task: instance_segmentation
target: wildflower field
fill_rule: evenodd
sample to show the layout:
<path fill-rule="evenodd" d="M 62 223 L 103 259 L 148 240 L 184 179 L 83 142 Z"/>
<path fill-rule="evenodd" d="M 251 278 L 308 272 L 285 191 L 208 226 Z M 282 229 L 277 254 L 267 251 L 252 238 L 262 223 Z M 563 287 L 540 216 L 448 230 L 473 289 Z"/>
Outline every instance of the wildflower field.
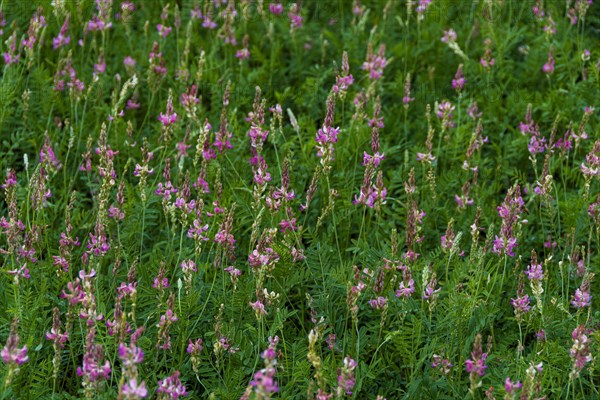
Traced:
<path fill-rule="evenodd" d="M 600 246 L 600 5 L 590 0 L 309 0 L 297 3 L 262 0 L 4 0 L 0 2 L 1 69 L 0 86 L 0 399 L 571 399 L 600 399 L 600 313 L 598 309 Z"/>

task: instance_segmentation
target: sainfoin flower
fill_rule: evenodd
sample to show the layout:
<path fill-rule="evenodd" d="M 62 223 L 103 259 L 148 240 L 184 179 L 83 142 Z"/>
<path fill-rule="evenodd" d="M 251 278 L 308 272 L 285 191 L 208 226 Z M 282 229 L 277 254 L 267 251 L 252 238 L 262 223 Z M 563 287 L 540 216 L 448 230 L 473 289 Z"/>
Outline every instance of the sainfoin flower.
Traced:
<path fill-rule="evenodd" d="M 58 36 L 53 39 L 53 49 L 55 50 L 60 47 L 68 45 L 70 42 L 70 37 L 67 33 L 69 23 L 69 19 L 68 15 L 62 26 L 58 35 Z"/>
<path fill-rule="evenodd" d="M 543 65 L 542 70 L 546 75 L 550 75 L 554 73 L 555 62 L 552 49 L 551 49 L 548 54 L 548 58 L 547 62 Z"/>
<path fill-rule="evenodd" d="M 576 308 L 582 308 L 591 306 L 591 301 L 592 297 L 590 293 L 589 287 L 589 283 L 586 281 L 584 281 L 580 288 L 576 289 L 571 301 L 572 306 Z"/>
<path fill-rule="evenodd" d="M 97 382 L 104 379 L 109 379 L 111 371 L 110 363 L 109 360 L 104 360 L 104 352 L 102 346 L 95 343 L 95 328 L 92 326 L 86 338 L 86 343 L 85 347 L 86 351 L 83 357 L 82 366 L 77 368 L 77 375 L 83 377 L 83 386 L 87 388 Z"/>
<path fill-rule="evenodd" d="M 124 383 L 121 389 L 123 394 L 126 399 L 135 399 L 144 398 L 148 396 L 148 391 L 145 385 L 145 381 L 140 383 L 134 378 Z"/>
<path fill-rule="evenodd" d="M 165 127 L 175 123 L 177 120 L 177 115 L 174 111 L 171 97 L 169 97 L 167 103 L 166 110 L 166 114 L 160 113 L 158 120 L 162 122 Z"/>
<path fill-rule="evenodd" d="M 524 202 L 520 193 L 520 185 L 516 185 L 509 190 L 502 205 L 498 207 L 498 213 L 502 221 L 500 232 L 500 236 L 496 235 L 493 244 L 492 252 L 496 254 L 505 254 L 514 257 L 514 253 L 513 249 L 517 246 L 517 240 L 515 236 L 515 229 L 520 219 L 520 215 L 525 211 Z"/>
<path fill-rule="evenodd" d="M 348 356 L 347 355 L 344 359 L 342 368 L 338 372 L 338 382 L 337 395 L 339 399 L 344 393 L 348 395 L 352 395 L 352 391 L 354 387 L 355 383 L 355 378 L 354 371 L 357 365 L 356 361 Z"/>
<path fill-rule="evenodd" d="M 269 337 L 269 346 L 261 355 L 261 356 L 265 362 L 265 368 L 255 373 L 253 379 L 250 383 L 250 387 L 256 395 L 256 399 L 270 399 L 272 394 L 279 391 L 278 383 L 274 379 L 276 371 L 277 357 L 276 347 L 279 340 L 278 336 L 273 337 L 275 338 Z"/>
<path fill-rule="evenodd" d="M 385 44 L 381 44 L 377 53 L 373 53 L 372 48 L 370 43 L 368 47 L 367 57 L 366 61 L 362 64 L 362 69 L 369 72 L 369 78 L 374 81 L 379 79 L 383 74 L 383 70 L 387 65 L 388 61 L 385 55 Z"/>
<path fill-rule="evenodd" d="M 516 381 L 516 382 L 511 381 L 510 377 L 507 377 L 505 381 L 505 386 L 504 384 L 505 391 L 507 395 L 512 396 L 511 398 L 515 398 L 514 397 L 515 392 L 522 387 L 522 383 L 520 381 Z"/>
<path fill-rule="evenodd" d="M 0 356 L 5 364 L 8 366 L 8 371 L 4 383 L 4 388 L 6 388 L 10 385 L 12 378 L 19 370 L 19 366 L 23 364 L 29 360 L 27 353 L 28 351 L 27 346 L 19 347 L 20 339 L 17 332 L 18 320 L 15 319 L 11 325 L 10 334 L 6 343 L 0 352 Z"/>
<path fill-rule="evenodd" d="M 451 43 L 456 41 L 457 37 L 457 35 L 455 31 L 451 28 L 443 32 L 445 33 L 441 39 L 442 42 L 447 43 Z"/>
<path fill-rule="evenodd" d="M 27 355 L 28 350 L 27 346 L 19 347 L 20 338 L 19 337 L 15 330 L 10 332 L 11 333 L 5 345 L 0 352 L 3 362 L 8 365 L 12 364 L 21 365 L 28 361 L 30 359 Z"/>
<path fill-rule="evenodd" d="M 511 304 L 514 308 L 516 313 L 527 313 L 530 309 L 530 301 L 529 297 L 526 293 L 525 295 L 519 296 L 517 298 L 511 299 Z"/>
<path fill-rule="evenodd" d="M 487 357 L 487 353 L 482 352 L 482 342 L 481 334 L 478 334 L 475 339 L 473 350 L 471 354 L 471 359 L 467 359 L 465 362 L 466 372 L 470 374 L 472 378 L 477 375 L 481 377 L 485 375 L 485 373 L 487 366 L 485 363 Z"/>
<path fill-rule="evenodd" d="M 158 382 L 157 393 L 163 394 L 164 398 L 176 400 L 181 396 L 185 396 L 188 394 L 185 387 L 179 378 L 181 374 L 179 371 L 175 371 L 172 375 Z"/>
<path fill-rule="evenodd" d="M 584 325 L 579 325 L 574 330 L 572 334 L 573 344 L 569 352 L 570 356 L 573 361 L 573 366 L 571 374 L 570 373 L 571 378 L 577 378 L 587 363 L 591 362 L 594 358 L 591 354 L 591 343 L 586 329 Z"/>

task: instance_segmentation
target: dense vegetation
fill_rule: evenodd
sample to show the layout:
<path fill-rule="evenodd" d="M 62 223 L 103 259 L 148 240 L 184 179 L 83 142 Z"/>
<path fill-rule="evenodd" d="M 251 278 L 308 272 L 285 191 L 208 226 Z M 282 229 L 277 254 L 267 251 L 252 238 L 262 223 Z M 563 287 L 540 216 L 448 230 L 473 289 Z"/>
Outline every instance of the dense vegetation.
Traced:
<path fill-rule="evenodd" d="M 599 398 L 600 313 L 597 309 L 600 238 L 600 140 L 597 108 L 600 101 L 600 11 L 591 0 L 543 1 L 461 1 L 445 0 L 273 3 L 261 0 L 167 1 L 2 1 L 0 31 L 4 63 L 0 83 L 0 165 L 3 171 L 0 210 L 0 358 L 0 398 L 122 398 L 300 399 Z"/>

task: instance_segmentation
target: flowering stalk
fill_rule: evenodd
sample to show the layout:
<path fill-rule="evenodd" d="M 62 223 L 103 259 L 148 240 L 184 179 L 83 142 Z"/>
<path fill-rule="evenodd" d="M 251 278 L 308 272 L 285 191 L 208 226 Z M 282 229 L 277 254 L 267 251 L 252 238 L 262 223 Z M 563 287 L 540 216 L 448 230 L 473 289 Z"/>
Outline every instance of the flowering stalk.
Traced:
<path fill-rule="evenodd" d="M 11 325 L 10 334 L 6 343 L 0 352 L 0 356 L 5 364 L 8 366 L 8 372 L 4 384 L 5 389 L 11 384 L 13 378 L 18 372 L 20 366 L 29 360 L 27 354 L 28 350 L 26 345 L 20 348 L 18 348 L 20 340 L 17 329 L 18 327 L 18 320 L 15 319 Z"/>
<path fill-rule="evenodd" d="M 60 312 L 57 306 L 53 310 L 53 322 L 51 331 L 46 333 L 46 339 L 53 341 L 54 356 L 52 361 L 53 367 L 53 373 L 54 385 L 56 385 L 56 380 L 58 376 L 60 365 L 61 350 L 64 348 L 64 344 L 68 339 L 68 332 L 63 332 L 61 329 Z"/>
<path fill-rule="evenodd" d="M 573 344 L 569 352 L 570 356 L 573 361 L 573 365 L 572 370 L 569 376 L 571 380 L 577 379 L 580 375 L 580 372 L 585 368 L 586 364 L 592 361 L 593 357 L 591 353 L 591 342 L 588 336 L 588 332 L 584 325 L 579 325 L 573 330 L 572 334 Z"/>
<path fill-rule="evenodd" d="M 467 359 L 465 362 L 466 372 L 469 373 L 470 379 L 470 392 L 472 397 L 475 398 L 475 392 L 477 388 L 481 387 L 482 383 L 479 379 L 484 376 L 487 366 L 485 363 L 488 353 L 484 353 L 482 350 L 482 339 L 481 334 L 477 334 L 473 346 L 473 350 L 471 354 L 471 359 Z"/>
<path fill-rule="evenodd" d="M 129 346 L 125 345 L 122 341 L 119 345 L 118 356 L 122 364 L 122 376 L 120 382 L 118 399 L 136 400 L 147 397 L 148 391 L 144 381 L 138 382 L 139 379 L 137 365 L 143 362 L 144 354 L 141 348 L 137 346 L 137 342 L 145 327 L 141 327 L 136 330 L 131 337 Z"/>
<path fill-rule="evenodd" d="M 180 377 L 181 374 L 180 371 L 175 371 L 172 375 L 159 381 L 157 391 L 159 400 L 176 400 L 180 397 L 188 395 L 185 385 L 181 382 Z"/>
<path fill-rule="evenodd" d="M 343 361 L 343 365 L 341 369 L 338 369 L 338 379 L 337 377 L 338 386 L 336 392 L 336 398 L 341 398 L 345 395 L 352 396 L 352 391 L 354 387 L 355 383 L 355 378 L 354 371 L 357 365 L 356 361 L 348 356 L 346 356 Z"/>
<path fill-rule="evenodd" d="M 255 373 L 253 379 L 250 383 L 250 387 L 255 396 L 255 400 L 267 400 L 271 399 L 273 393 L 279 392 L 279 387 L 277 382 L 274 378 L 276 373 L 277 357 L 276 347 L 279 340 L 278 336 L 273 337 L 275 338 L 269 337 L 269 346 L 261 355 L 261 356 L 265 362 L 265 368 Z"/>
<path fill-rule="evenodd" d="M 82 385 L 84 389 L 86 399 L 92 399 L 96 394 L 103 380 L 109 380 L 111 369 L 109 360 L 104 360 L 104 352 L 101 344 L 96 344 L 95 339 L 96 328 L 92 327 L 88 332 L 85 343 L 85 352 L 83 356 L 83 365 L 77 368 L 77 375 L 82 377 Z"/>
<path fill-rule="evenodd" d="M 520 187 L 517 183 L 508 192 L 502 205 L 498 206 L 498 213 L 502 221 L 500 232 L 500 236 L 496 235 L 494 240 L 492 252 L 499 255 L 503 254 L 514 257 L 514 249 L 517 245 L 516 230 L 520 221 L 521 214 L 525 211 L 524 202 L 521 196 Z"/>

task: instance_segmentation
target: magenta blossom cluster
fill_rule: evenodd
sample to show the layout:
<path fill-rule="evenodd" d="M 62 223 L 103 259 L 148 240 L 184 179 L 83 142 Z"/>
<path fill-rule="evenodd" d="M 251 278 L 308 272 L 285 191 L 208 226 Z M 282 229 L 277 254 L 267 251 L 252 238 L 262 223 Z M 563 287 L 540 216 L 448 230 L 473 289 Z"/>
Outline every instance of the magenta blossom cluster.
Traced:
<path fill-rule="evenodd" d="M 159 393 L 159 399 L 169 399 L 176 400 L 182 396 L 186 396 L 188 393 L 184 384 L 181 382 L 180 377 L 181 373 L 179 371 L 175 371 L 172 375 L 162 380 L 159 380 L 158 384 L 157 393 Z"/>
<path fill-rule="evenodd" d="M 132 334 L 129 346 L 125 345 L 122 341 L 119 345 L 118 354 L 122 364 L 123 375 L 125 381 L 121 388 L 121 394 L 128 400 L 136 400 L 146 398 L 148 394 L 148 391 L 144 381 L 140 382 L 138 380 L 138 374 L 137 365 L 143 362 L 144 354 L 141 348 L 137 344 L 137 340 L 145 328 L 141 327 Z"/>
<path fill-rule="evenodd" d="M 381 78 L 383 74 L 383 71 L 389 62 L 385 56 L 385 44 L 381 44 L 379 48 L 377 53 L 374 53 L 370 43 L 368 47 L 367 57 L 366 61 L 363 63 L 361 68 L 369 73 L 369 78 L 374 81 L 375 81 Z"/>
<path fill-rule="evenodd" d="M 362 204 L 378 210 L 380 206 L 386 202 L 387 194 L 387 190 L 383 182 L 383 173 L 379 168 L 380 164 L 384 159 L 384 153 L 380 153 L 379 129 L 384 127 L 383 117 L 380 117 L 381 108 L 378 99 L 376 103 L 373 116 L 368 123 L 372 128 L 371 141 L 372 155 L 366 152 L 363 153 L 363 164 L 365 171 L 362 184 L 359 195 L 355 195 L 354 204 Z"/>
<path fill-rule="evenodd" d="M 571 378 L 577 378 L 587 363 L 591 362 L 593 358 L 591 351 L 591 341 L 588 336 L 589 332 L 584 325 L 579 325 L 573 330 L 572 334 L 573 344 L 569 352 L 570 356 L 573 361 L 573 366 L 571 374 Z"/>
<path fill-rule="evenodd" d="M 171 96 L 170 95 L 167 101 L 166 110 L 164 114 L 161 112 L 158 118 L 159 121 L 162 122 L 165 127 L 175 123 L 176 122 L 178 117 L 176 112 L 174 110 Z"/>
<path fill-rule="evenodd" d="M 401 265 L 398 267 L 402 272 L 403 278 L 399 285 L 399 287 L 396 291 L 396 297 L 402 297 L 407 299 L 410 298 L 415 291 L 415 283 L 412 277 L 410 269 L 408 266 Z"/>
<path fill-rule="evenodd" d="M 529 152 L 533 155 L 544 152 L 546 144 L 546 138 L 541 136 L 539 126 L 533 121 L 532 114 L 532 108 L 531 103 L 527 109 L 525 120 L 525 122 L 519 122 L 519 129 L 523 135 L 531 135 L 528 147 Z"/>
<path fill-rule="evenodd" d="M 348 59 L 348 54 L 344 50 L 342 60 L 342 68 L 341 73 L 336 78 L 336 82 L 332 89 L 334 93 L 340 95 L 342 99 L 348 89 L 354 82 L 354 78 L 350 73 L 350 69 Z"/>
<path fill-rule="evenodd" d="M 572 306 L 579 309 L 591 306 L 592 295 L 590 293 L 590 289 L 589 280 L 585 279 L 581 286 L 576 290 L 572 298 L 571 303 Z"/>
<path fill-rule="evenodd" d="M 355 377 L 354 370 L 356 369 L 357 365 L 356 361 L 347 355 L 344 359 L 342 368 L 338 370 L 338 375 L 337 382 L 338 380 L 337 397 L 340 398 L 344 394 L 348 395 L 352 395 L 355 383 Z"/>
<path fill-rule="evenodd" d="M 30 359 L 27 355 L 28 351 L 27 346 L 19 347 L 20 338 L 16 332 L 11 332 L 11 333 L 5 345 L 0 352 L 3 362 L 8 365 L 14 364 L 15 365 L 22 365 Z"/>
<path fill-rule="evenodd" d="M 265 362 L 265 368 L 255 373 L 253 379 L 250 384 L 255 394 L 257 399 L 270 399 L 272 394 L 279 391 L 278 383 L 274 379 L 276 371 L 277 357 L 276 347 L 279 341 L 278 335 L 273 338 L 269 336 L 269 346 L 261 355 L 261 356 Z"/>
<path fill-rule="evenodd" d="M 480 334 L 478 334 L 475 339 L 473 346 L 473 350 L 471 354 L 471 359 L 467 359 L 465 362 L 466 372 L 470 374 L 472 378 L 476 376 L 483 377 L 487 368 L 486 361 L 488 354 L 483 352 L 482 347 L 482 339 Z"/>
<path fill-rule="evenodd" d="M 85 352 L 83 358 L 82 366 L 77 368 L 77 375 L 83 377 L 83 385 L 87 390 L 90 386 L 94 386 L 99 382 L 110 378 L 111 369 L 109 360 L 104 360 L 104 352 L 102 346 L 95 342 L 95 327 L 91 327 L 86 338 Z"/>
<path fill-rule="evenodd" d="M 522 214 L 525 209 L 524 202 L 521 196 L 519 185 L 516 185 L 508 191 L 503 203 L 497 208 L 499 216 L 502 220 L 500 235 L 496 235 L 493 244 L 492 252 L 495 254 L 505 254 L 514 258 L 514 249 L 517 245 L 517 239 L 515 230 Z"/>
<path fill-rule="evenodd" d="M 453 365 L 450 361 L 450 360 L 439 355 L 435 354 L 432 357 L 431 367 L 435 369 L 439 369 L 442 373 L 446 375 L 449 374 Z"/>

